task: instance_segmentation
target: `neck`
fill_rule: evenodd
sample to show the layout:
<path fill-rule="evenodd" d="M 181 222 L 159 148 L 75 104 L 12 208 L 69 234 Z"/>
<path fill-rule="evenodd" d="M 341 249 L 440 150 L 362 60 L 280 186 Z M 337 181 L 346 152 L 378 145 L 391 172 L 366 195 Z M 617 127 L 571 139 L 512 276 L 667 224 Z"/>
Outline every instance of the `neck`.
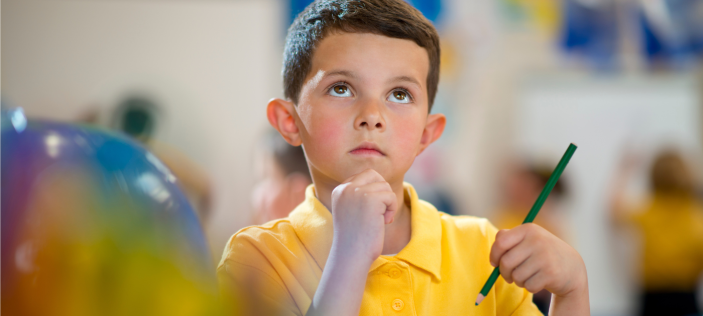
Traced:
<path fill-rule="evenodd" d="M 384 246 L 382 254 L 396 254 L 405 247 L 410 240 L 411 234 L 411 224 L 410 207 L 405 202 L 403 182 L 399 181 L 389 182 L 390 185 L 397 198 L 399 208 L 395 215 L 392 223 L 385 225 Z M 331 193 L 341 183 L 332 179 L 322 176 L 316 176 L 313 172 L 313 183 L 315 187 L 316 196 L 321 203 L 330 211 L 332 210 L 331 206 Z"/>

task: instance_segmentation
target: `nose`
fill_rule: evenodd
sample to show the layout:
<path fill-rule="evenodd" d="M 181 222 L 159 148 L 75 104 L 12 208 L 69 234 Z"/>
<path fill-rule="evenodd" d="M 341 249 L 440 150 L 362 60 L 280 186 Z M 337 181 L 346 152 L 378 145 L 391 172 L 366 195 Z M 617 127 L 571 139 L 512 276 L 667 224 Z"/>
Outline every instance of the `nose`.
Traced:
<path fill-rule="evenodd" d="M 359 130 L 366 129 L 370 131 L 375 130 L 381 131 L 385 131 L 386 123 L 382 114 L 381 109 L 383 105 L 374 100 L 370 100 L 361 104 L 360 105 L 359 114 L 355 120 L 354 125 L 355 129 Z"/>

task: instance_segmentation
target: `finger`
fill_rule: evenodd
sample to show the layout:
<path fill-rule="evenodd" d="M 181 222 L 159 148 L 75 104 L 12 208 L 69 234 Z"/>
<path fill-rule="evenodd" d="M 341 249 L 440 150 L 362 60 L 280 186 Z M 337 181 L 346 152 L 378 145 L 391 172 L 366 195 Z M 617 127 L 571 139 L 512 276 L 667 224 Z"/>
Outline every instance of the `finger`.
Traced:
<path fill-rule="evenodd" d="M 354 185 L 358 187 L 363 185 L 375 182 L 386 181 L 378 172 L 373 169 L 367 169 L 349 178 L 346 182 L 350 182 Z"/>
<path fill-rule="evenodd" d="M 397 212 L 398 208 L 397 203 L 397 198 L 395 198 L 395 194 L 393 194 L 394 199 L 393 197 L 391 204 L 388 204 L 387 207 L 386 211 L 384 214 L 384 223 L 386 224 L 390 224 L 394 221 L 394 217 Z"/>
<path fill-rule="evenodd" d="M 344 182 L 346 183 L 341 184 L 334 188 L 332 192 L 332 196 L 333 204 L 335 203 L 335 199 L 336 200 L 345 192 L 346 188 L 350 186 L 352 184 L 348 182 Z"/>
<path fill-rule="evenodd" d="M 374 182 L 363 185 L 356 188 L 355 190 L 366 193 L 369 192 L 393 192 L 391 187 L 389 183 L 385 181 L 377 181 L 379 182 Z"/>
<path fill-rule="evenodd" d="M 548 280 L 548 276 L 540 271 L 527 279 L 524 283 L 523 287 L 527 290 L 532 293 L 536 293 L 546 288 Z"/>
<path fill-rule="evenodd" d="M 504 279 L 509 283 L 516 281 L 514 274 L 514 272 L 517 268 L 521 266 L 529 259 L 532 254 L 532 249 L 523 244 L 519 244 L 512 248 L 508 251 L 501 257 L 499 262 L 500 272 Z"/>
<path fill-rule="evenodd" d="M 384 218 L 384 223 L 389 224 L 392 220 L 397 210 L 397 199 L 395 193 L 386 191 L 382 191 L 380 192 L 371 192 L 365 193 L 367 197 L 372 197 L 370 198 L 376 199 L 382 202 L 386 206 L 384 211 L 382 214 Z"/>
<path fill-rule="evenodd" d="M 523 240 L 525 237 L 525 231 L 520 229 L 515 228 L 510 230 L 500 230 L 497 234 L 494 242 L 491 249 L 490 258 L 490 262 L 492 266 L 496 267 L 499 265 L 501 257 L 508 251 Z"/>
<path fill-rule="evenodd" d="M 541 271 L 542 266 L 538 257 L 532 254 L 522 262 L 515 268 L 511 271 L 511 275 L 513 282 L 520 287 L 524 287 L 525 282 L 530 278 Z"/>

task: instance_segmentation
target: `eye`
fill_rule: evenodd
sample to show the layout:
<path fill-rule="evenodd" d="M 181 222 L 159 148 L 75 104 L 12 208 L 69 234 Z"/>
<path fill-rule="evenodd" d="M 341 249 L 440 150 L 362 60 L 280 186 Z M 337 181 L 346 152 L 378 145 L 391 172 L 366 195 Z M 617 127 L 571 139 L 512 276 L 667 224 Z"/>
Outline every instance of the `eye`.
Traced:
<path fill-rule="evenodd" d="M 388 102 L 389 101 L 397 103 L 408 103 L 412 102 L 412 98 L 410 94 L 404 89 L 397 89 L 392 91 L 388 98 Z"/>
<path fill-rule="evenodd" d="M 330 88 L 328 92 L 329 95 L 337 97 L 351 97 L 352 95 L 349 87 L 345 84 L 336 84 Z"/>

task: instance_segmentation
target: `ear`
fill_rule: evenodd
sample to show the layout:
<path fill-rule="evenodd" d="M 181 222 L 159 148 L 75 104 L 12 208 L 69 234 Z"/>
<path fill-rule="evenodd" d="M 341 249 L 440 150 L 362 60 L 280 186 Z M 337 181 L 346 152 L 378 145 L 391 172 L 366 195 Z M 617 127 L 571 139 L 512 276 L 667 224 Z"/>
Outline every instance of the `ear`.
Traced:
<path fill-rule="evenodd" d="M 293 102 L 277 98 L 274 98 L 269 101 L 267 108 L 267 117 L 271 126 L 275 128 L 290 145 L 297 146 L 302 144 L 298 127 L 295 123 L 295 107 Z"/>
<path fill-rule="evenodd" d="M 426 149 L 429 145 L 437 140 L 443 133 L 444 129 L 446 125 L 446 118 L 444 114 L 438 113 L 428 115 L 427 122 L 422 134 L 420 142 L 420 147 L 418 153 L 418 155 Z"/>

